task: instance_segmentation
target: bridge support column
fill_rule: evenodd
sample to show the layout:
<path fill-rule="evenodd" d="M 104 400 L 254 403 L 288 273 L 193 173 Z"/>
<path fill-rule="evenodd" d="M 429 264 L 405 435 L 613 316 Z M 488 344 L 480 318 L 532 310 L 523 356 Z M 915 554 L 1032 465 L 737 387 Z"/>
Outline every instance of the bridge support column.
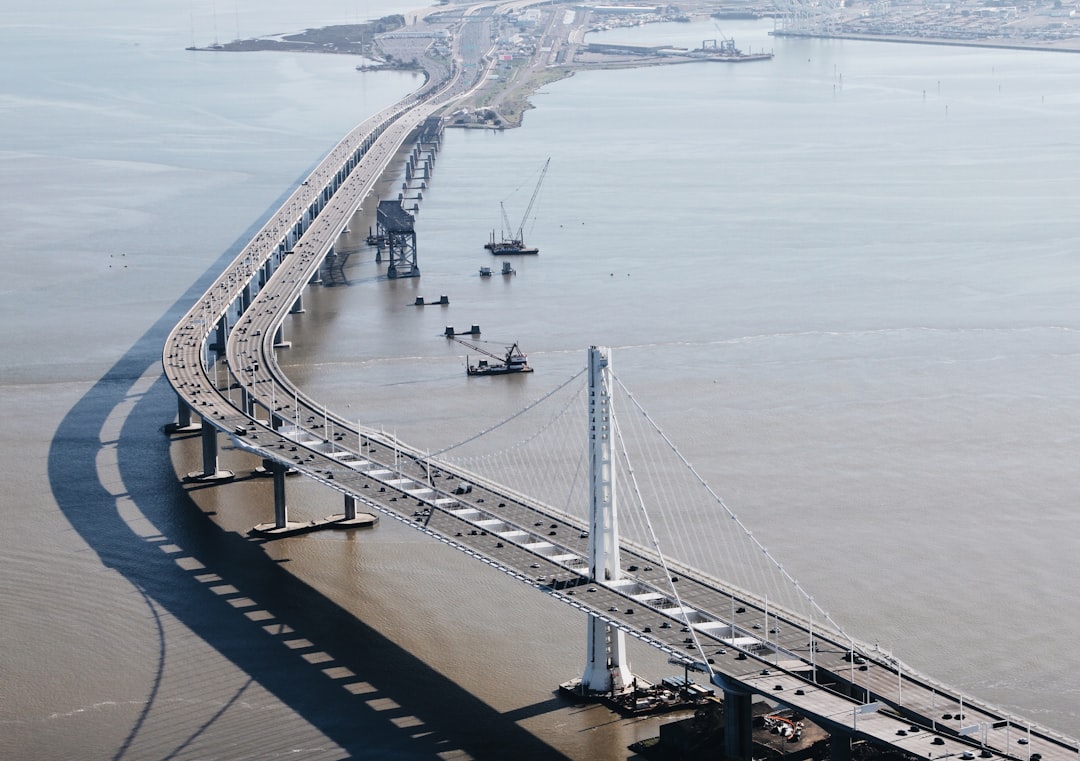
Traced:
<path fill-rule="evenodd" d="M 191 428 L 192 420 L 191 408 L 184 400 L 178 397 L 178 428 Z"/>
<path fill-rule="evenodd" d="M 283 326 L 279 325 L 276 329 L 274 335 L 274 348 L 277 349 L 291 347 L 291 342 L 284 340 L 283 333 Z"/>
<path fill-rule="evenodd" d="M 201 426 L 202 432 L 201 436 L 203 468 L 202 472 L 192 472 L 187 474 L 187 480 L 204 482 L 213 481 L 228 481 L 234 479 L 234 472 L 224 469 L 218 469 L 218 458 L 217 429 L 204 419 Z"/>
<path fill-rule="evenodd" d="M 298 296 L 296 300 L 290 310 L 289 314 L 300 314 L 305 312 L 303 293 L 301 292 Z"/>
<path fill-rule="evenodd" d="M 589 407 L 588 434 L 590 446 L 590 522 L 589 545 L 590 579 L 600 584 L 617 581 L 620 575 L 620 555 L 614 471 L 612 453 L 610 349 L 589 348 L 588 362 L 589 374 Z M 617 693 L 629 688 L 633 679 L 626 653 L 624 632 L 591 616 L 588 620 L 587 661 L 580 685 L 583 693 Z"/>
<path fill-rule="evenodd" d="M 177 395 L 177 422 L 166 424 L 164 433 L 169 434 L 198 431 L 201 427 L 201 418 L 193 423 L 191 407 L 186 403 L 182 397 Z"/>
<path fill-rule="evenodd" d="M 344 497 L 344 514 L 345 520 L 356 520 L 356 499 L 351 495 L 346 494 Z"/>
<path fill-rule="evenodd" d="M 286 477 L 290 471 L 289 465 L 270 459 L 263 459 L 263 466 L 256 471 L 261 475 L 269 474 L 273 479 L 274 509 L 274 521 L 270 523 L 262 523 L 255 526 L 252 530 L 258 534 L 270 536 L 285 536 L 311 529 L 309 524 L 289 523 L 287 514 L 286 497 Z"/>
<path fill-rule="evenodd" d="M 830 741 L 830 761 L 851 761 L 852 757 L 851 746 L 851 736 L 845 732 L 837 731 L 832 731 Z"/>
<path fill-rule="evenodd" d="M 273 475 L 274 507 L 274 527 L 280 529 L 287 527 L 287 518 L 286 495 L 285 480 L 288 468 L 284 464 L 274 461 L 271 465 L 271 471 Z"/>
<path fill-rule="evenodd" d="M 226 345 L 228 329 L 227 320 L 227 314 L 220 318 L 215 327 L 215 342 L 209 347 L 220 354 L 224 354 Z"/>
<path fill-rule="evenodd" d="M 752 726 L 753 722 L 752 701 L 752 694 L 743 692 L 730 690 L 725 688 L 723 708 L 725 727 L 725 755 L 726 761 L 752 761 Z"/>

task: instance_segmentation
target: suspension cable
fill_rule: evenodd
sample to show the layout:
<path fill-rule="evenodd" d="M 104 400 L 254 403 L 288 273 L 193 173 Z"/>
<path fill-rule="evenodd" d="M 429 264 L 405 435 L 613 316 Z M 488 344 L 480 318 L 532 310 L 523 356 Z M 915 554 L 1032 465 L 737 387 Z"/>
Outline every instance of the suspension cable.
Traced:
<path fill-rule="evenodd" d="M 701 476 L 690 462 L 686 459 L 673 442 L 637 401 L 634 396 L 618 377 L 613 374 L 615 382 L 626 394 L 634 406 L 643 416 L 697 481 L 735 523 L 781 574 L 802 596 L 813 608 L 823 615 L 825 619 L 834 626 L 838 633 L 845 637 L 854 648 L 854 641 L 840 625 L 802 588 L 797 580 L 774 558 L 770 552 L 726 504 L 723 500 Z"/>

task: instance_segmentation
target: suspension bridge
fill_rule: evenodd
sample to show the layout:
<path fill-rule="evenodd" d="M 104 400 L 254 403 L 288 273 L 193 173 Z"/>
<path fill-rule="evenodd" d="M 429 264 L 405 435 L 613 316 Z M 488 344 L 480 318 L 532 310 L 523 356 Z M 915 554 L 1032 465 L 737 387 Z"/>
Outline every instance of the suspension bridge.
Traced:
<path fill-rule="evenodd" d="M 831 733 L 833 759 L 846 760 L 856 739 L 918 758 L 998 758 L 1016 761 L 1078 761 L 1079 743 L 965 695 L 848 636 L 752 535 L 618 381 L 609 349 L 589 348 L 587 367 L 510 421 L 437 453 L 425 452 L 328 410 L 291 383 L 275 362 L 288 316 L 303 310 L 303 295 L 355 211 L 370 200 L 375 184 L 423 122 L 469 90 L 459 55 L 452 70 L 417 93 L 375 115 L 350 132 L 292 193 L 171 332 L 163 350 L 163 369 L 178 397 L 178 418 L 169 431 L 201 431 L 203 468 L 187 478 L 209 483 L 233 477 L 218 466 L 218 437 L 223 433 L 262 461 L 274 480 L 274 520 L 264 530 L 284 532 L 297 527 L 288 520 L 285 474 L 295 471 L 343 495 L 340 522 L 357 521 L 359 507 L 400 521 L 582 612 L 587 622 L 580 692 L 598 694 L 624 690 L 633 680 L 625 638 L 637 638 L 704 674 L 724 693 L 724 756 L 740 760 L 752 758 L 752 700 L 760 696 L 802 714 Z M 499 457 L 483 451 L 487 443 L 501 439 Z"/>

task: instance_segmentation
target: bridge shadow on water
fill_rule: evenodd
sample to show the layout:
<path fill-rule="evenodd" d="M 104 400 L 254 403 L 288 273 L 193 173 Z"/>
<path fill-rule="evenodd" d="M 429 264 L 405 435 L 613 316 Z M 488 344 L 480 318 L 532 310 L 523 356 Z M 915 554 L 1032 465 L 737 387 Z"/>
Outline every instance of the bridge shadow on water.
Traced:
<path fill-rule="evenodd" d="M 346 267 L 353 254 L 360 253 L 358 249 L 348 249 L 328 255 L 321 269 L 321 276 L 325 287 L 338 287 L 351 285 L 345 271 Z"/>
<path fill-rule="evenodd" d="M 255 682 L 354 758 L 434 758 L 457 749 L 474 758 L 552 759 L 564 756 L 514 722 L 561 707 L 557 699 L 503 715 L 429 667 L 268 557 L 259 543 L 220 528 L 193 502 L 176 475 L 162 426 L 175 416 L 175 396 L 158 369 L 162 346 L 181 309 L 168 310 L 64 416 L 50 444 L 48 471 L 51 490 L 67 520 L 107 567 L 121 574 L 143 595 L 159 638 L 157 671 L 148 675 L 145 704 L 112 758 L 143 754 L 135 750 L 145 739 L 157 758 L 173 758 L 210 742 L 208 732 Z M 223 686 L 194 728 L 176 729 L 165 739 L 148 726 L 151 712 L 167 725 L 172 703 L 161 696 L 168 641 L 160 611 L 165 611 L 249 677 L 239 689 Z M 160 533 L 139 534 L 118 507 L 118 495 L 104 483 L 97 464 L 100 452 L 114 445 L 125 494 Z M 227 758 L 231 753 L 260 758 L 259 734 L 252 732 L 227 748 L 213 750 L 212 757 Z M 184 305 L 199 296 L 234 253 L 228 253 L 178 302 Z M 101 431 L 112 415 L 130 406 L 115 442 L 101 442 Z M 236 595 L 251 599 L 263 615 L 257 618 L 234 604 Z M 312 648 L 286 648 L 280 633 L 310 641 Z M 215 676 L 209 665 L 198 677 L 212 683 Z M 237 595 L 220 594 L 220 585 L 233 585 Z M 319 651 L 324 662 L 308 662 L 312 650 Z M 277 736 L 273 744 L 289 746 L 289 738 Z M 268 742 L 276 728 L 263 724 Z"/>

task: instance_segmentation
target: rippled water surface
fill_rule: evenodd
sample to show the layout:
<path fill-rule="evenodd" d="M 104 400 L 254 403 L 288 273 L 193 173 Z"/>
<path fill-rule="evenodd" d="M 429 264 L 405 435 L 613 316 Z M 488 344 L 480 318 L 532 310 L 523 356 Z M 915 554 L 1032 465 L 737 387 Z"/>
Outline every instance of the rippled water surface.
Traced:
<path fill-rule="evenodd" d="M 417 221 L 422 279 L 388 283 L 360 240 L 369 220 L 361 215 L 343 244 L 345 287 L 313 289 L 281 360 L 291 375 L 332 408 L 432 449 L 491 423 L 575 373 L 589 344 L 613 345 L 619 375 L 761 540 L 851 632 L 976 695 L 1072 735 L 1080 733 L 1075 632 L 1080 624 L 1076 458 L 1080 420 L 1077 287 L 1080 76 L 1070 55 L 772 39 L 763 25 L 723 22 L 740 47 L 774 49 L 773 62 L 582 73 L 543 89 L 520 130 L 504 133 L 449 131 Z M 356 3 L 167 4 L 51 13 L 23 3 L 0 18 L 6 243 L 0 399 L 5 416 L 0 666 L 6 676 L 0 735 L 19 758 L 431 757 L 461 751 L 475 757 L 625 758 L 631 741 L 656 733 L 656 726 L 562 705 L 550 690 L 581 670 L 584 620 L 389 520 L 370 533 L 252 544 L 245 531 L 270 515 L 270 485 L 246 477 L 253 463 L 226 447 L 221 460 L 244 477 L 229 486 L 185 491 L 174 474 L 199 469 L 198 439 L 169 444 L 159 431 L 176 407 L 158 372 L 165 333 L 280 196 L 353 124 L 417 85 L 411 74 L 362 75 L 337 56 L 217 55 L 183 51 L 190 42 L 287 31 L 378 14 Z M 538 167 L 552 163 L 527 236 L 543 250 L 508 281 L 477 277 L 501 199 L 521 210 Z M 537 372 L 505 383 L 464 378 L 462 351 L 439 337 L 445 325 L 479 324 L 490 339 L 521 342 Z M 608 32 L 606 40 L 696 45 L 718 33 L 711 22 Z M 337 511 L 337 497 L 290 480 L 290 508 L 302 518 Z M 654 677 L 668 669 L 656 655 L 634 652 L 635 666 Z M 414 309 L 412 300 L 446 293 L 450 308 Z"/>

